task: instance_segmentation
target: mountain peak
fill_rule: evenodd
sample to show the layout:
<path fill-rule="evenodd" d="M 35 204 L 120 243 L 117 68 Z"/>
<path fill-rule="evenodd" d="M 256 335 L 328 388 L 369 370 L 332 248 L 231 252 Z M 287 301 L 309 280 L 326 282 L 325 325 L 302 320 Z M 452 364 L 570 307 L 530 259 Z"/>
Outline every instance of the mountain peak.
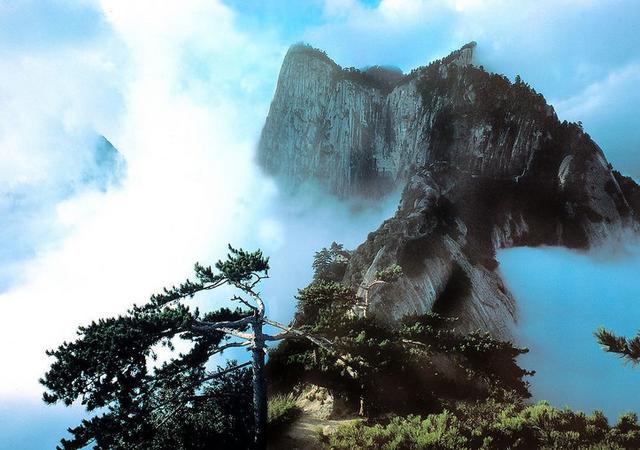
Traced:
<path fill-rule="evenodd" d="M 459 49 L 452 52 L 446 57 L 441 60 L 443 65 L 451 66 L 464 67 L 468 66 L 473 65 L 473 60 L 475 49 L 477 45 L 476 41 L 472 41 L 462 46 L 460 49 Z"/>
<path fill-rule="evenodd" d="M 283 63 L 283 67 L 288 64 L 290 64 L 293 60 L 302 59 L 311 59 L 323 62 L 335 69 L 340 71 L 341 67 L 322 50 L 314 47 L 311 45 L 303 42 L 299 42 L 290 46 L 287 52 Z"/>
<path fill-rule="evenodd" d="M 622 233 L 624 227 L 639 230 L 637 209 L 640 189 L 634 182 L 615 175 L 598 146 L 576 125 L 560 121 L 541 95 L 522 82 L 511 83 L 506 77 L 481 70 L 472 64 L 476 42 L 470 42 L 443 58 L 406 75 L 383 66 L 362 70 L 341 67 L 321 51 L 300 43 L 289 50 L 259 143 L 258 158 L 263 168 L 289 190 L 311 182 L 340 197 L 376 197 L 405 187 L 398 213 L 379 227 L 354 253 L 343 281 L 354 288 L 372 281 L 377 271 L 398 263 L 405 274 L 399 282 L 370 294 L 371 315 L 393 323 L 406 315 L 430 311 L 445 312 L 461 319 L 461 329 L 471 330 L 480 328 L 505 339 L 516 319 L 515 302 L 500 278 L 495 257 L 496 249 L 517 246 L 559 245 L 571 248 L 585 248 Z"/>

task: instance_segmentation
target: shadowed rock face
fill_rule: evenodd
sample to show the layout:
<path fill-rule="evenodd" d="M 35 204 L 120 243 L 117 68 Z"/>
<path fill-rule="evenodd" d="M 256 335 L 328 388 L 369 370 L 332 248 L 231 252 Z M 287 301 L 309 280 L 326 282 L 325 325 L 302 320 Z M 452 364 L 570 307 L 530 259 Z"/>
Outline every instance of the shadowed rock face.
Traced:
<path fill-rule="evenodd" d="M 397 282 L 378 285 L 369 293 L 370 311 L 381 320 L 392 323 L 404 315 L 435 310 L 461 318 L 461 329 L 484 328 L 499 337 L 508 338 L 516 316 L 513 299 L 501 281 L 495 259 L 495 249 L 515 246 L 558 245 L 583 249 L 621 233 L 626 226 L 637 230 L 640 189 L 632 180 L 612 171 L 601 150 L 579 126 L 559 121 L 552 107 L 525 83 L 487 72 L 472 65 L 474 42 L 444 58 L 401 77 L 396 71 L 376 67 L 375 72 L 341 68 L 322 52 L 300 44 L 291 48 L 285 58 L 272 104 L 259 144 L 259 163 L 290 191 L 310 180 L 340 197 L 362 196 L 376 197 L 405 185 L 398 211 L 354 251 L 344 281 L 355 287 L 371 284 L 377 271 L 398 263 L 405 273 Z"/>

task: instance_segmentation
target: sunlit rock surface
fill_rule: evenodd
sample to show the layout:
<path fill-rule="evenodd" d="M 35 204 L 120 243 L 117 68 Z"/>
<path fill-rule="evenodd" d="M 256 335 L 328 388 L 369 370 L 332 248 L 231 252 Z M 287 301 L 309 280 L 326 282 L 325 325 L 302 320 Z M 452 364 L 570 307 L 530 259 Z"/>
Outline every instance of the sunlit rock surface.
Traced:
<path fill-rule="evenodd" d="M 526 83 L 487 72 L 473 64 L 474 42 L 446 57 L 403 76 L 395 69 L 379 67 L 361 71 L 341 68 L 321 51 L 298 43 L 285 56 L 276 91 L 260 140 L 258 155 L 260 164 L 285 190 L 294 191 L 307 181 L 317 184 L 339 197 L 378 197 L 405 185 L 398 211 L 354 251 L 345 279 L 363 295 L 377 271 L 397 262 L 405 274 L 396 282 L 377 286 L 369 292 L 370 313 L 391 324 L 402 316 L 434 310 L 460 318 L 461 329 L 481 328 L 506 339 L 517 317 L 514 301 L 502 282 L 495 257 L 496 249 L 517 246 L 557 245 L 581 249 L 621 234 L 625 228 L 637 229 L 640 191 L 634 181 L 612 170 L 600 148 L 578 125 L 559 121 L 552 107 Z"/>

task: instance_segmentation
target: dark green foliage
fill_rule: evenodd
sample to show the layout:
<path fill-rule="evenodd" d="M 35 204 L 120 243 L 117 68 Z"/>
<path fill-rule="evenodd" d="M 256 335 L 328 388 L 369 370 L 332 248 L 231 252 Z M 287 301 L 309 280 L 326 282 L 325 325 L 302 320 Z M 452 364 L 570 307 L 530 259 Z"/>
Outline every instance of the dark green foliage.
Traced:
<path fill-rule="evenodd" d="M 490 399 L 476 404 L 462 403 L 453 404 L 438 414 L 422 417 L 417 416 L 395 417 L 387 422 L 350 424 L 339 428 L 335 434 L 323 437 L 324 443 L 333 450 L 351 449 L 374 450 L 414 450 L 517 449 L 527 450 L 540 449 L 595 449 L 637 449 L 640 445 L 640 427 L 634 414 L 622 415 L 615 426 L 610 426 L 605 416 L 599 410 L 588 416 L 581 412 L 554 408 L 543 402 L 527 406 L 515 399 L 500 400 Z"/>
<path fill-rule="evenodd" d="M 297 297 L 296 313 L 295 320 L 297 325 L 312 331 L 317 331 L 321 330 L 326 333 L 327 331 L 343 322 L 354 303 L 355 293 L 350 289 L 339 283 L 332 281 L 320 281 L 311 284 L 305 288 L 300 290 Z"/>
<path fill-rule="evenodd" d="M 617 335 L 603 328 L 599 328 L 595 333 L 596 338 L 605 351 L 617 354 L 625 360 L 634 364 L 640 363 L 640 332 L 634 337 L 630 339 Z"/>
<path fill-rule="evenodd" d="M 227 259 L 215 264 L 215 269 L 195 264 L 196 281 L 189 280 L 153 296 L 147 304 L 133 307 L 125 315 L 101 320 L 79 328 L 77 339 L 46 353 L 55 360 L 41 382 L 46 388 L 43 398 L 48 403 L 62 402 L 67 405 L 78 402 L 97 414 L 70 431 L 74 437 L 61 443 L 63 449 L 79 449 L 92 444 L 98 449 L 197 449 L 211 448 L 212 443 L 227 448 L 248 448 L 252 439 L 253 416 L 252 397 L 249 382 L 251 371 L 238 370 L 246 364 L 211 370 L 208 364 L 212 356 L 223 351 L 227 345 L 236 345 L 226 332 L 198 327 L 235 322 L 234 329 L 242 333 L 257 310 L 245 301 L 241 302 L 254 310 L 224 308 L 203 314 L 179 302 L 201 292 L 228 284 L 245 293 L 268 274 L 268 260 L 260 251 L 250 252 L 230 247 Z M 173 348 L 179 341 L 181 352 Z M 161 353 L 163 362 L 157 361 Z"/>
<path fill-rule="evenodd" d="M 382 94 L 387 94 L 393 90 L 393 89 L 402 78 L 402 72 L 399 77 L 395 76 L 395 72 L 387 71 L 378 66 L 376 69 L 370 70 L 360 70 L 354 67 L 343 68 L 334 75 L 334 81 L 348 80 L 363 86 L 379 90 Z"/>
<path fill-rule="evenodd" d="M 297 405 L 294 395 L 290 393 L 288 394 L 277 394 L 270 398 L 268 402 L 268 424 L 271 435 L 280 433 L 298 417 L 301 411 Z"/>
<path fill-rule="evenodd" d="M 173 416 L 159 429 L 151 441 L 157 449 L 206 450 L 213 448 L 236 449 L 246 449 L 251 447 L 252 439 L 253 417 L 251 413 L 253 407 L 252 402 L 251 371 L 247 369 L 241 369 L 230 373 L 224 377 L 207 384 L 200 395 L 196 396 L 190 403 L 186 403 L 184 410 Z"/>
<path fill-rule="evenodd" d="M 416 86 L 421 96 L 423 106 L 430 105 L 432 96 L 440 96 L 446 92 L 451 83 L 446 77 L 441 76 L 440 71 L 440 61 L 434 61 L 428 65 L 428 66 L 416 69 L 409 74 L 408 78 L 417 78 L 418 80 Z M 454 73 L 458 69 L 453 69 Z"/>
<path fill-rule="evenodd" d="M 375 276 L 375 280 L 378 280 L 386 282 L 394 282 L 398 280 L 403 274 L 402 267 L 397 264 L 392 264 L 384 269 L 376 272 Z"/>
<path fill-rule="evenodd" d="M 178 287 L 174 286 L 170 289 L 164 288 L 163 293 L 152 295 L 150 301 L 153 305 L 160 306 L 179 300 L 192 297 L 200 291 L 214 289 L 226 283 L 234 285 L 250 282 L 258 273 L 267 278 L 269 269 L 268 258 L 264 256 L 260 250 L 252 252 L 234 248 L 229 245 L 229 253 L 226 260 L 220 260 L 215 265 L 216 272 L 209 266 L 203 266 L 196 262 L 194 269 L 197 281 L 187 280 Z"/>
<path fill-rule="evenodd" d="M 198 273 L 198 275 L 201 281 L 212 283 L 217 281 L 221 276 L 232 284 L 240 283 L 250 281 L 255 274 L 263 274 L 267 277 L 269 268 L 268 257 L 264 257 L 261 251 L 249 252 L 229 246 L 230 252 L 225 260 L 218 261 L 215 266 L 219 273 L 218 275 L 214 275 L 209 268 Z"/>
<path fill-rule="evenodd" d="M 329 248 L 323 248 L 319 251 L 315 253 L 314 260 L 312 264 L 314 272 L 314 281 L 333 281 L 338 282 L 342 280 L 347 267 L 350 256 L 350 252 L 345 250 L 342 244 L 332 242 Z"/>
<path fill-rule="evenodd" d="M 383 66 L 375 65 L 363 69 L 363 72 L 372 77 L 378 80 L 379 82 L 384 83 L 385 88 L 390 91 L 396 85 L 402 80 L 404 76 L 403 72 L 399 68 L 390 66 Z"/>
<path fill-rule="evenodd" d="M 287 341 L 270 353 L 269 378 L 277 389 L 288 390 L 297 383 L 307 381 L 329 388 L 355 408 L 361 399 L 366 413 L 374 415 L 388 412 L 403 413 L 437 411 L 444 400 L 452 398 L 481 398 L 496 390 L 515 391 L 519 396 L 528 397 L 527 385 L 522 378 L 529 373 L 515 365 L 515 358 L 526 351 L 492 339 L 488 334 L 476 333 L 461 335 L 452 328 L 454 321 L 434 314 L 406 318 L 397 328 L 391 329 L 378 324 L 373 319 L 355 317 L 351 310 L 357 301 L 354 293 L 339 283 L 315 283 L 300 291 L 296 326 L 315 335 L 326 337 L 333 343 L 330 350 L 313 346 L 305 342 Z"/>
<path fill-rule="evenodd" d="M 152 391 L 147 392 L 144 401 L 133 403 L 127 409 L 122 405 L 108 407 L 106 412 L 85 420 L 78 426 L 69 430 L 74 438 L 61 440 L 62 449 L 81 449 L 88 445 L 101 450 L 128 450 L 133 448 L 141 450 L 203 450 L 211 448 L 219 448 L 243 450 L 250 447 L 253 439 L 251 433 L 253 427 L 251 377 L 251 370 L 239 369 L 212 380 L 202 383 L 198 389 L 185 389 L 183 385 L 155 387 Z"/>

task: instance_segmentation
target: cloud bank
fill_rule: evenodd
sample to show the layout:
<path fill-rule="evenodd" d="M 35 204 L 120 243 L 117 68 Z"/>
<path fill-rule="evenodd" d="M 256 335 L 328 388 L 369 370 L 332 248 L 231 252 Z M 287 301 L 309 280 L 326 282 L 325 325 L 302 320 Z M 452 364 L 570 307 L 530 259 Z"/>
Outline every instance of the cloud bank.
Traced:
<path fill-rule="evenodd" d="M 640 406 L 637 396 L 628 394 L 637 390 L 640 374 L 637 367 L 626 365 L 617 357 L 602 350 L 592 334 L 600 325 L 625 336 L 634 336 L 640 329 L 640 284 L 637 278 L 640 268 L 640 246 L 635 244 L 620 252 L 613 252 L 611 246 L 585 253 L 556 248 L 519 248 L 499 251 L 498 258 L 505 281 L 517 300 L 519 312 L 519 323 L 516 332 L 521 345 L 529 347 L 531 351 L 519 359 L 522 366 L 537 372 L 530 380 L 534 399 L 549 399 L 556 406 L 567 406 L 587 412 L 602 409 L 613 422 L 624 411 L 637 411 Z"/>
<path fill-rule="evenodd" d="M 76 326 L 89 320 L 119 312 L 134 302 L 144 301 L 154 291 L 187 275 L 195 261 L 223 254 L 227 241 L 240 243 L 260 225 L 260 210 L 274 188 L 257 175 L 252 163 L 252 148 L 268 103 L 256 103 L 251 91 L 272 84 L 277 71 L 279 47 L 252 41 L 233 30 L 233 12 L 218 3 L 199 1 L 161 6 L 154 3 L 104 2 L 100 5 L 112 32 L 80 52 L 65 48 L 45 51 L 45 55 L 25 51 L 7 61 L 3 76 L 13 75 L 6 91 L 11 95 L 1 110 L 5 118 L 0 140 L 6 159 L 2 190 L 13 195 L 21 189 L 34 201 L 34 219 L 17 217 L 10 208 L 6 214 L 20 224 L 60 231 L 54 237 L 44 236 L 26 262 L 19 263 L 20 280 L 0 295 L 4 313 L 0 319 L 0 336 L 6 343 L 20 336 L 15 345 L 0 347 L 0 358 L 18 369 L 0 374 L 0 396 L 38 395 L 37 380 L 47 367 L 42 351 L 72 336 Z M 105 193 L 80 187 L 70 196 L 54 193 L 78 182 L 89 139 L 96 132 L 106 134 L 128 161 L 128 177 L 120 188 Z M 267 55 L 262 64 L 254 57 L 256 53 Z"/>
<path fill-rule="evenodd" d="M 265 288 L 277 319 L 286 320 L 292 312 L 291 295 L 310 278 L 313 251 L 337 239 L 352 248 L 394 210 L 393 202 L 355 213 L 349 206 L 319 196 L 311 208 L 287 203 L 253 165 L 253 151 L 273 93 L 280 64 L 288 45 L 301 39 L 321 48 L 344 67 L 391 63 L 407 71 L 473 40 L 479 41 L 478 59 L 486 68 L 513 77 L 517 73 L 554 103 L 560 117 L 581 122 L 621 172 L 640 178 L 636 151 L 640 142 L 635 118 L 640 116 L 637 93 L 640 53 L 637 37 L 640 9 L 633 0 L 595 1 L 413 0 L 288 2 L 283 0 L 162 2 L 111 0 L 25 0 L 0 3 L 0 222 L 0 306 L 0 339 L 16 344 L 0 346 L 0 357 L 12 370 L 0 371 L 0 400 L 5 405 L 21 404 L 22 417 L 16 408 L 0 410 L 0 436 L 10 435 L 5 427 L 33 429 L 35 413 L 40 391 L 37 381 L 48 365 L 42 351 L 72 337 L 77 325 L 102 316 L 115 314 L 164 286 L 183 280 L 196 260 L 209 262 L 223 255 L 227 241 L 249 248 L 262 247 L 272 258 L 274 279 Z M 526 295 L 541 278 L 511 271 L 525 262 L 553 279 L 548 269 L 561 261 L 594 274 L 593 260 L 548 250 L 520 253 L 504 255 L 502 269 L 523 308 L 524 339 L 534 343 L 540 311 L 525 305 L 546 305 Z M 106 136 L 128 160 L 128 179 L 104 193 L 83 181 L 97 133 Z M 573 404 L 544 375 L 555 370 L 541 358 L 530 360 L 540 374 L 535 393 Z M 13 445 L 13 449 L 46 448 L 55 443 L 65 427 L 58 423 L 54 432 Z M 618 332 L 635 331 L 598 308 L 575 336 L 590 332 L 598 313 Z M 610 291 L 609 277 L 597 275 L 588 295 L 597 297 Z M 634 276 L 623 267 L 636 267 L 634 258 L 609 271 L 630 283 Z M 552 303 L 566 306 L 553 314 L 575 314 L 579 305 L 573 301 Z M 587 295 L 578 287 L 580 276 L 576 270 L 575 290 L 565 291 L 573 300 Z M 594 349 L 593 364 L 615 359 Z M 637 292 L 636 285 L 619 283 L 628 293 Z M 597 374 L 593 365 L 583 373 Z M 18 414 L 10 423 L 3 417 Z"/>

